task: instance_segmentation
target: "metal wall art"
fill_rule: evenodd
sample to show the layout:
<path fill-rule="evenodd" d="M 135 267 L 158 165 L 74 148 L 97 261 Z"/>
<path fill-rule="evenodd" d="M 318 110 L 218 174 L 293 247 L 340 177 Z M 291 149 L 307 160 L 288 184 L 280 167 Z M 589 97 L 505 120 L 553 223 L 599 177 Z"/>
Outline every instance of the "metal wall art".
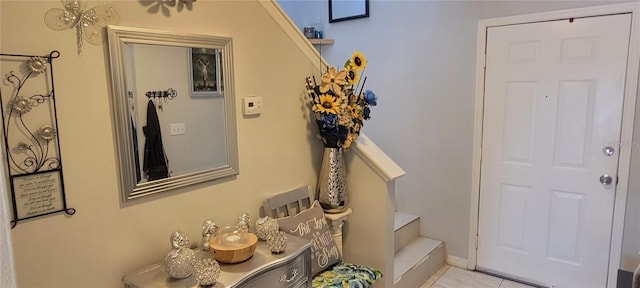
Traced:
<path fill-rule="evenodd" d="M 193 2 L 196 2 L 196 0 L 138 0 L 144 6 L 148 6 L 148 12 L 152 14 L 157 13 L 161 11 L 166 17 L 170 17 L 170 12 L 169 8 L 176 7 L 178 12 L 180 12 L 184 9 L 191 11 L 193 8 Z"/>
<path fill-rule="evenodd" d="M 177 91 L 171 88 L 166 89 L 168 90 L 158 91 L 147 91 L 145 94 L 146 97 L 151 98 L 167 98 L 171 100 L 178 96 L 177 95 Z"/>
<path fill-rule="evenodd" d="M 0 107 L 3 116 L 4 146 L 7 159 L 7 173 L 9 177 L 13 212 L 12 227 L 19 221 L 59 212 L 64 212 L 70 215 L 75 214 L 76 210 L 66 205 L 59 139 L 55 102 L 52 60 L 60 56 L 59 51 L 52 51 L 49 55 L 43 56 L 8 54 L 0 54 L 1 67 L 8 70 L 2 72 L 3 80 L 0 86 Z"/>
<path fill-rule="evenodd" d="M 170 100 L 172 100 L 177 97 L 177 91 L 171 88 L 166 89 L 168 90 L 160 91 L 147 91 L 145 94 L 146 98 L 147 97 L 156 105 L 158 109 L 163 110 L 164 107 L 163 104 Z M 131 100 L 133 101 L 133 96 L 132 96 Z M 130 94 L 133 95 L 132 93 Z"/>
<path fill-rule="evenodd" d="M 85 40 L 91 44 L 99 46 L 104 42 L 105 38 L 102 29 L 108 25 L 118 23 L 120 16 L 118 12 L 112 6 L 106 5 L 98 5 L 90 9 L 86 9 L 85 4 L 80 1 L 61 0 L 65 9 L 54 8 L 47 11 L 44 18 L 46 26 L 55 31 L 60 31 L 75 28 L 77 36 L 78 55 L 82 54 Z"/>

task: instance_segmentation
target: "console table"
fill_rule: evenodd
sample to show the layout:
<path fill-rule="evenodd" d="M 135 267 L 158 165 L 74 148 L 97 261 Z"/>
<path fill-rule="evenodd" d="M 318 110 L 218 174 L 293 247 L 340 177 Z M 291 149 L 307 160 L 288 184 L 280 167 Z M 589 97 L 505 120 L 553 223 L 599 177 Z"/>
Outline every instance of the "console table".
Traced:
<path fill-rule="evenodd" d="M 232 287 L 280 287 L 284 288 L 295 287 L 311 287 L 311 243 L 307 240 L 287 234 L 288 240 L 285 252 L 273 255 L 265 241 L 259 241 L 253 256 L 246 261 L 235 264 L 228 264 L 220 263 L 221 273 L 215 285 L 207 287 L 215 288 Z M 125 275 L 122 280 L 126 288 L 161 287 L 199 287 L 193 275 L 184 279 L 173 279 L 168 276 L 163 263 L 157 263 Z M 201 259 L 205 257 L 213 258 L 211 252 L 198 249 L 195 252 L 197 259 Z"/>

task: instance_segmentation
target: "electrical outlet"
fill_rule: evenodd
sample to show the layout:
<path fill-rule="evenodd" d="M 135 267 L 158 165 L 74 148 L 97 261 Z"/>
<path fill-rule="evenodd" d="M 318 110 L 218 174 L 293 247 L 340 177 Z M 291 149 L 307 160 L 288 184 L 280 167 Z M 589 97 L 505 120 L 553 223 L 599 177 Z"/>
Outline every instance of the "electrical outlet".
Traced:
<path fill-rule="evenodd" d="M 170 135 L 174 136 L 175 135 L 181 135 L 186 134 L 185 123 L 171 123 L 170 126 Z"/>

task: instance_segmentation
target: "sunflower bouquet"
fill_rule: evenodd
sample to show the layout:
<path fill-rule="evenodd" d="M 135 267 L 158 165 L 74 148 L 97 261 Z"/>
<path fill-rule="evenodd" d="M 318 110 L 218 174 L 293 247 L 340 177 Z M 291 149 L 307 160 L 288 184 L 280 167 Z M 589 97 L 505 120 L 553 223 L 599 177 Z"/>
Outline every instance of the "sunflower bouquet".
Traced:
<path fill-rule="evenodd" d="M 315 77 L 307 77 L 306 83 L 308 95 L 311 99 L 311 106 L 325 147 L 347 149 L 358 137 L 364 121 L 370 119 L 370 106 L 377 106 L 377 97 L 375 93 L 369 90 L 364 90 L 367 77 L 361 77 L 367 64 L 367 60 L 364 55 L 356 51 L 344 65 L 344 69 L 338 71 L 335 67 L 329 67 L 326 72 L 322 75 L 321 82 L 317 83 Z"/>

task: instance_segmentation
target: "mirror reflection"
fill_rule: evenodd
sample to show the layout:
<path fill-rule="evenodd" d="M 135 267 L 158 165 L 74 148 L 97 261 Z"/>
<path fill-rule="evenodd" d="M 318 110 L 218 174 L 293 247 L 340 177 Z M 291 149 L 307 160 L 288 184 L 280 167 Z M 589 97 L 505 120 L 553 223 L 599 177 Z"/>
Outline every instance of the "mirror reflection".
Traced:
<path fill-rule="evenodd" d="M 108 30 L 114 95 L 115 118 L 117 127 L 118 149 L 124 201 L 142 196 L 188 185 L 237 174 L 238 169 L 231 65 L 231 39 L 223 37 L 178 34 L 144 29 L 110 26 Z"/>
<path fill-rule="evenodd" d="M 139 44 L 127 44 L 136 71 L 125 71 L 132 74 L 133 83 L 127 83 L 127 87 L 133 88 L 127 93 L 134 103 L 131 113 L 135 132 L 134 143 L 138 151 L 137 159 L 142 164 L 137 171 L 138 182 L 151 181 L 217 167 L 227 163 L 224 106 L 224 98 L 217 88 L 215 57 L 217 53 L 221 53 L 221 49 L 205 49 Z M 210 54 L 194 53 L 193 62 L 188 61 L 193 50 L 214 51 Z M 193 70 L 194 77 L 193 86 L 189 82 L 188 72 Z M 198 93 L 216 92 L 209 95 L 205 94 L 191 95 L 192 87 Z M 206 55 L 214 55 L 211 60 Z M 190 67 L 189 63 L 197 63 Z M 176 71 L 186 72 L 181 74 Z"/>

